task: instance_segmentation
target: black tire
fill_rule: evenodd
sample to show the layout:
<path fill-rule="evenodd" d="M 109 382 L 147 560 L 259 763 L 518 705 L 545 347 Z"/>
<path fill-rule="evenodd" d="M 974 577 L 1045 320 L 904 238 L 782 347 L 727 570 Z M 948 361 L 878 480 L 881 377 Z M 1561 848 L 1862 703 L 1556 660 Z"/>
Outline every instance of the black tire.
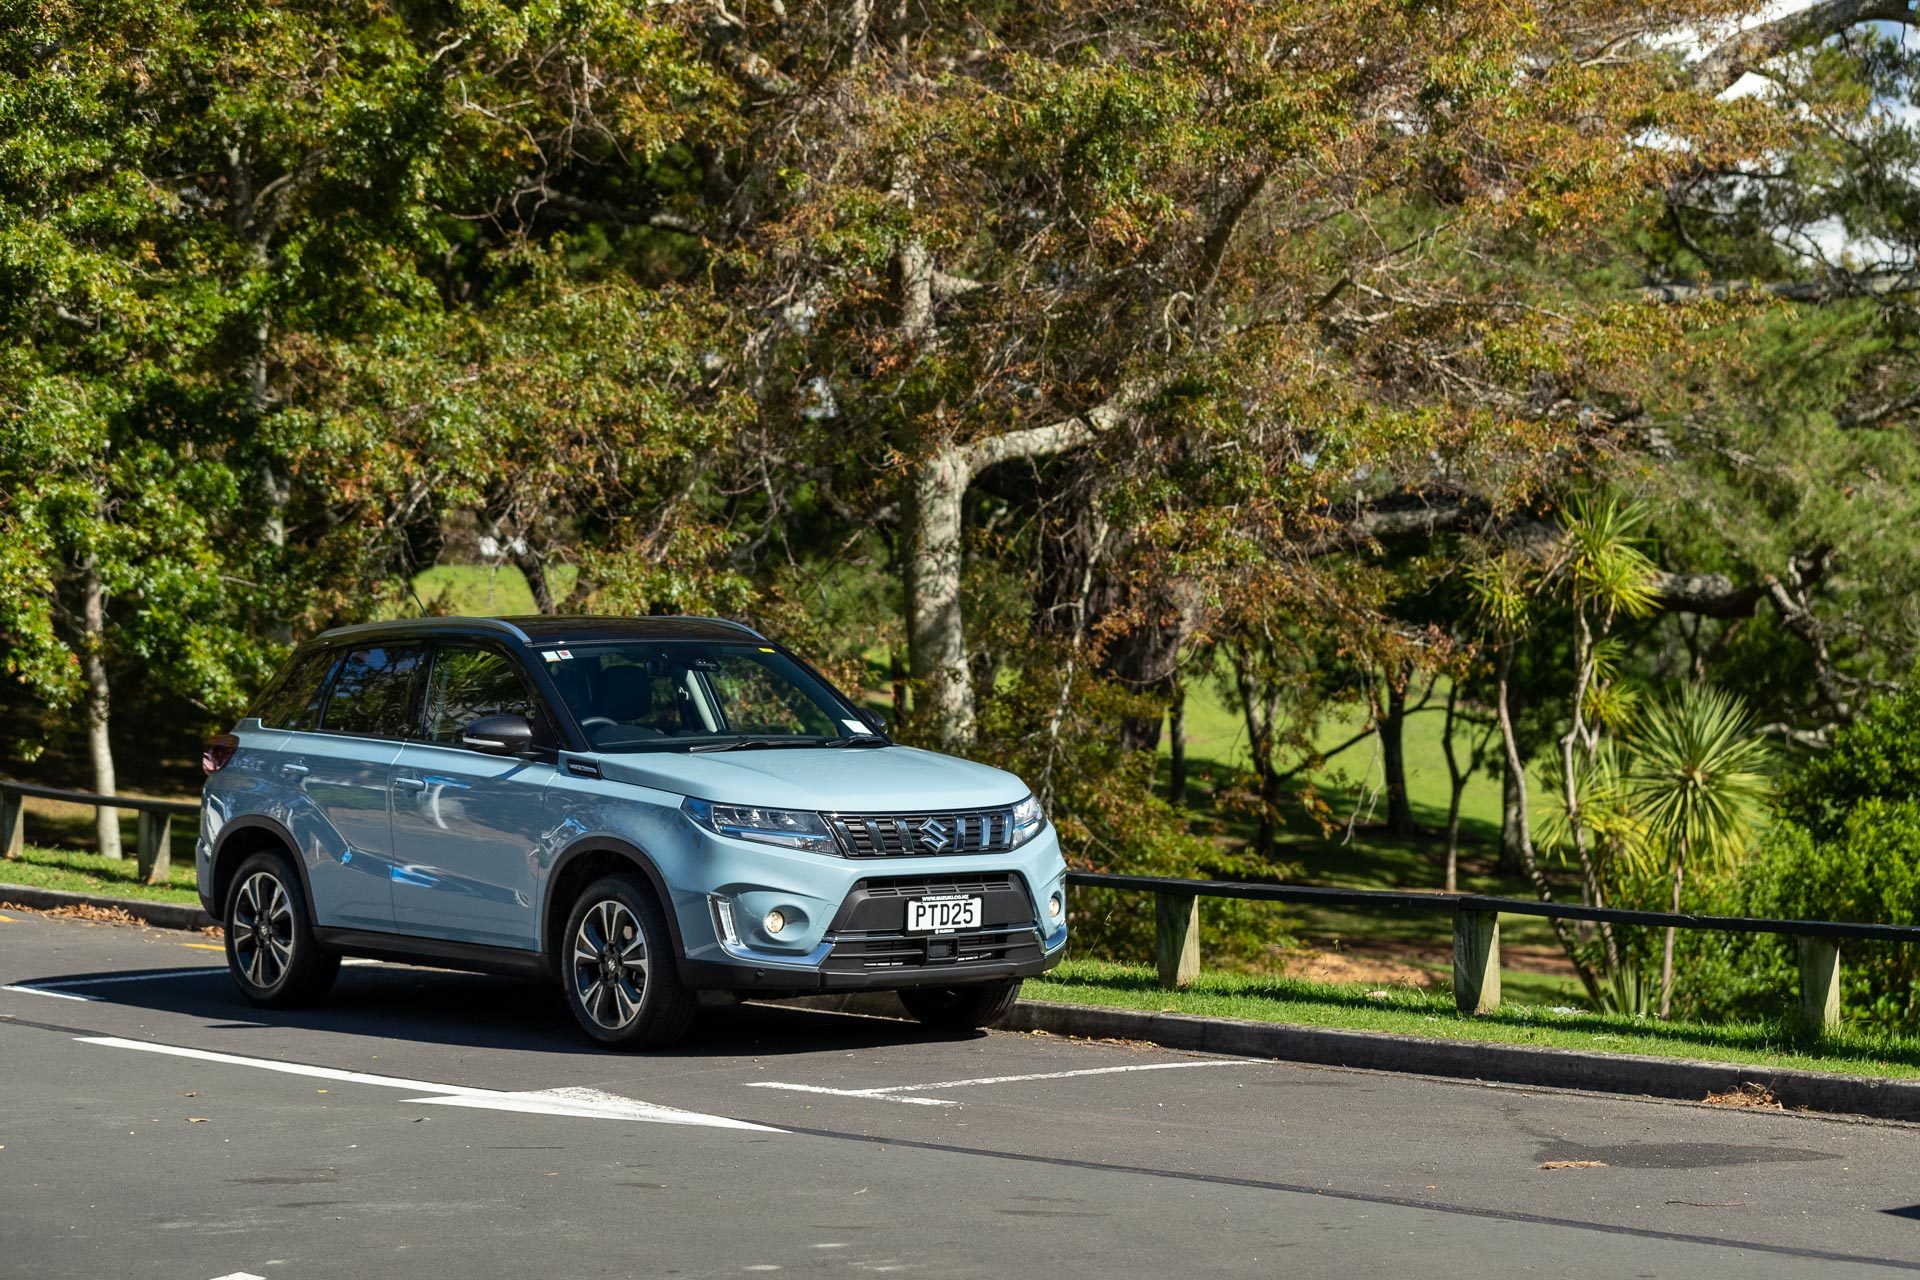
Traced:
<path fill-rule="evenodd" d="M 287 855 L 269 851 L 253 854 L 242 863 L 229 884 L 223 915 L 226 954 L 230 973 L 243 997 L 259 1007 L 292 1008 L 320 999 L 335 982 L 341 956 L 322 947 L 314 935 L 301 881 Z"/>
<path fill-rule="evenodd" d="M 632 875 L 614 875 L 592 882 L 576 900 L 558 945 L 558 969 L 568 1006 L 586 1034 L 600 1044 L 620 1051 L 670 1047 L 684 1035 L 697 1010 L 697 997 L 680 982 L 673 942 L 663 911 L 646 883 Z"/>
<path fill-rule="evenodd" d="M 1004 1018 L 1018 997 L 1022 984 L 1019 978 L 976 983 L 954 987 L 921 987 L 900 989 L 897 994 L 901 1002 L 914 1018 L 927 1026 L 947 1031 L 965 1031 L 989 1027 Z"/>

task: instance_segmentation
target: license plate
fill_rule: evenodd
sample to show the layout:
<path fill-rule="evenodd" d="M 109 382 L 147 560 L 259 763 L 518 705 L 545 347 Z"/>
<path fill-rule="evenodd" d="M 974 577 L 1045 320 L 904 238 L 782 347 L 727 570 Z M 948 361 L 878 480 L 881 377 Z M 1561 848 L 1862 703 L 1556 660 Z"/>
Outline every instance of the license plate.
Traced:
<path fill-rule="evenodd" d="M 911 933 L 941 933 L 980 928 L 983 899 L 978 897 L 942 897 L 913 899 L 907 902 L 906 930 Z"/>

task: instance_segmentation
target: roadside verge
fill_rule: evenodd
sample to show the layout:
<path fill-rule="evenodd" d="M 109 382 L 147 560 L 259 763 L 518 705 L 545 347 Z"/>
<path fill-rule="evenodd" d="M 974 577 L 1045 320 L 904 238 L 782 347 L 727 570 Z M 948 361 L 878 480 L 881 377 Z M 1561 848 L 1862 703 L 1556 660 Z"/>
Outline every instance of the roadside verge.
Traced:
<path fill-rule="evenodd" d="M 1773 1067 L 1471 1042 L 1371 1031 L 1353 1031 L 1021 999 L 997 1028 L 1083 1038 L 1143 1041 L 1169 1048 L 1339 1067 L 1508 1084 L 1602 1092 L 1700 1102 L 1712 1095 L 1741 1094 L 1754 1084 L 1768 1090 L 1783 1108 L 1920 1123 L 1920 1081 L 1824 1073 Z M 807 1007 L 896 1018 L 907 1016 L 891 993 L 858 993 L 783 1001 Z"/>
<path fill-rule="evenodd" d="M 64 908 L 88 907 L 122 912 L 143 923 L 157 927 L 196 930 L 217 924 L 200 906 L 92 894 L 0 883 L 0 903 L 12 903 L 24 908 L 52 911 Z"/>

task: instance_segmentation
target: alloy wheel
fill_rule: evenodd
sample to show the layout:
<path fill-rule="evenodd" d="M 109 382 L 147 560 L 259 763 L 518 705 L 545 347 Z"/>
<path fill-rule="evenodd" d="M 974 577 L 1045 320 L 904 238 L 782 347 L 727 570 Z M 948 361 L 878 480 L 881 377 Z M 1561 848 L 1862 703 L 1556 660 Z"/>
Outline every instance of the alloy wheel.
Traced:
<path fill-rule="evenodd" d="M 235 899 L 233 915 L 234 951 L 237 963 L 249 982 L 255 987 L 266 991 L 279 982 L 292 964 L 294 948 L 294 918 L 292 898 L 278 877 L 263 870 L 246 878 Z"/>
<path fill-rule="evenodd" d="M 639 1013 L 648 973 L 648 955 L 638 919 L 626 905 L 614 899 L 604 899 L 587 910 L 577 930 L 572 949 L 572 982 L 581 1006 L 597 1025 L 613 1032 L 631 1025 Z"/>

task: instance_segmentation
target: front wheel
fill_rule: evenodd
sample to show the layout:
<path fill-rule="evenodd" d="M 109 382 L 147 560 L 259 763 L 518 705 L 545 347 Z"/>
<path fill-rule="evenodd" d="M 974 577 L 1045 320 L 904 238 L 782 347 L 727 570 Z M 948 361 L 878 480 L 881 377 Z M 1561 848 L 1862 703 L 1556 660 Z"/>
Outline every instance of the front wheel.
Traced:
<path fill-rule="evenodd" d="M 1022 984 L 1019 978 L 969 984 L 956 987 L 923 987 L 902 989 L 896 993 L 910 1015 L 925 1025 L 943 1030 L 960 1031 L 984 1028 L 1000 1021 L 1009 1011 L 1018 997 Z"/>
<path fill-rule="evenodd" d="M 264 851 L 247 859 L 236 872 L 228 891 L 224 917 L 225 949 L 230 972 L 242 995 L 256 1005 L 274 1008 L 294 1008 L 322 997 L 335 981 L 340 963 L 339 955 L 322 948 L 313 934 L 299 878 L 286 856 Z"/>
<path fill-rule="evenodd" d="M 671 936 L 664 915 L 649 887 L 632 876 L 616 875 L 593 882 L 577 899 L 566 926 L 561 974 L 568 1006 L 584 1031 L 599 1043 L 618 1050 L 668 1047 L 683 1035 L 696 1012 L 696 998 L 679 980 Z"/>

